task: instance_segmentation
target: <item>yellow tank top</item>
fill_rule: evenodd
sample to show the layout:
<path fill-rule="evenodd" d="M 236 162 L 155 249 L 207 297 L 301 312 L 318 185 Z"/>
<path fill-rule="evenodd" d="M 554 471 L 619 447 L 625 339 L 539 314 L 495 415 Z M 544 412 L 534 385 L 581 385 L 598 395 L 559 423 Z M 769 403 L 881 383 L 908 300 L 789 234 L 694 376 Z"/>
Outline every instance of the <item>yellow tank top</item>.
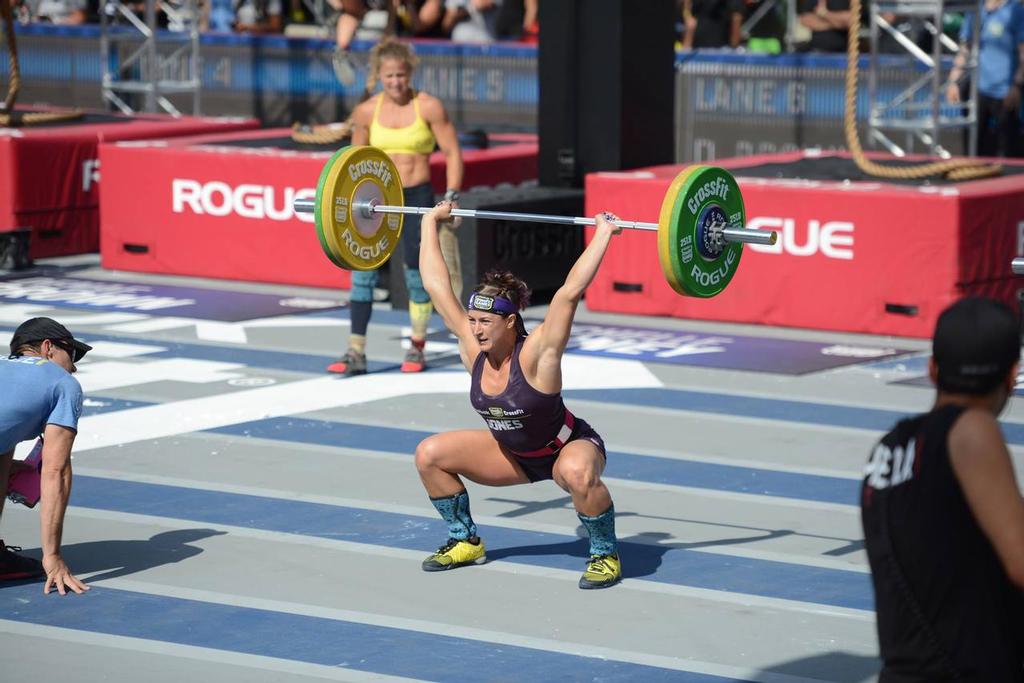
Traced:
<path fill-rule="evenodd" d="M 414 95 L 412 100 L 416 117 L 413 123 L 407 126 L 399 128 L 392 128 L 381 125 L 378 121 L 379 114 L 384 96 L 382 92 L 378 98 L 373 118 L 369 130 L 369 143 L 387 153 L 412 154 L 430 154 L 435 150 L 436 139 L 429 126 L 419 113 L 418 95 Z"/>

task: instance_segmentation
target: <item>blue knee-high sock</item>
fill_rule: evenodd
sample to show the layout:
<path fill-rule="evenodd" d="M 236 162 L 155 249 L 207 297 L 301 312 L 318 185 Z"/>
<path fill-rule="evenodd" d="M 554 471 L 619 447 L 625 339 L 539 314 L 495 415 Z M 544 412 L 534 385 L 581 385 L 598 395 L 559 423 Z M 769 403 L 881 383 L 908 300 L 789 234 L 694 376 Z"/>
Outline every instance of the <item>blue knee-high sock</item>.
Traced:
<path fill-rule="evenodd" d="M 589 516 L 577 513 L 580 520 L 589 533 L 590 541 L 590 555 L 595 556 L 609 555 L 616 553 L 617 545 L 615 530 L 615 518 L 614 505 L 611 505 L 606 511 L 596 516 Z"/>
<path fill-rule="evenodd" d="M 437 498 L 430 498 L 432 503 L 448 526 L 449 537 L 461 540 L 466 540 L 477 535 L 477 528 L 471 517 L 468 492 L 464 490 L 452 496 Z"/>

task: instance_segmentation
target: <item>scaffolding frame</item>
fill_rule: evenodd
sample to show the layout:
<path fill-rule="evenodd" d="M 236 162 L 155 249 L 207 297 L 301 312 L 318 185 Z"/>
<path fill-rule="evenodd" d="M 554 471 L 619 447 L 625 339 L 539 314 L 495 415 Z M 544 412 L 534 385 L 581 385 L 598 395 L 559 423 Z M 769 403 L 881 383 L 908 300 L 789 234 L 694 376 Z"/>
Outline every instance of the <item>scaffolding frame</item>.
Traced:
<path fill-rule="evenodd" d="M 874 0 L 870 8 L 870 57 L 868 81 L 869 112 L 868 135 L 872 144 L 880 145 L 896 156 L 901 157 L 912 151 L 916 142 L 921 142 L 928 154 L 949 159 L 952 154 L 942 145 L 941 136 L 943 131 L 960 129 L 966 132 L 966 155 L 975 156 L 977 149 L 977 79 L 973 76 L 976 69 L 980 34 L 979 5 L 978 0 Z M 943 102 L 947 79 L 945 62 L 960 51 L 959 43 L 943 33 L 943 18 L 946 13 L 961 13 L 965 18 L 973 14 L 969 51 L 962 73 L 969 78 L 968 93 L 958 106 Z M 882 36 L 889 36 L 922 69 L 893 97 L 885 102 L 881 99 L 878 85 L 880 65 L 879 44 Z M 894 15 L 901 20 L 917 20 L 932 38 L 932 49 L 930 54 L 922 49 L 909 37 L 897 29 L 886 17 Z M 901 144 L 894 139 L 900 134 L 904 137 Z"/>
<path fill-rule="evenodd" d="M 145 0 L 141 19 L 133 10 L 130 4 L 121 0 L 101 0 L 100 12 L 101 22 L 100 47 L 103 73 L 101 89 L 103 99 L 122 113 L 131 114 L 141 111 L 153 113 L 160 111 L 181 117 L 182 112 L 168 99 L 169 95 L 191 94 L 193 115 L 201 114 L 200 0 L 180 0 L 175 3 L 163 1 L 160 8 L 167 15 L 169 24 L 179 30 L 158 30 L 156 0 Z"/>

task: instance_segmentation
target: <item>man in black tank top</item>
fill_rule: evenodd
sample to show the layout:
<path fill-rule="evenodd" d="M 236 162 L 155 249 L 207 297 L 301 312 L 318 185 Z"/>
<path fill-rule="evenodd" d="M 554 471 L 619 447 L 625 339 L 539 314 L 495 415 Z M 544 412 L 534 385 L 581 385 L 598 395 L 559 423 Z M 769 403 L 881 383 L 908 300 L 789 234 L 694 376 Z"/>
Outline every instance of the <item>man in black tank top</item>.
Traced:
<path fill-rule="evenodd" d="M 875 594 L 882 667 L 879 683 L 896 683 L 952 680 L 985 683 L 1024 681 L 1024 635 L 1021 590 L 1024 586 L 1024 503 L 1017 484 L 1010 456 L 996 419 L 1005 406 L 1014 387 L 1020 355 L 1019 325 L 1011 309 L 989 299 L 967 298 L 944 310 L 936 325 L 929 371 L 938 391 L 932 412 L 900 421 L 874 448 L 865 467 L 861 498 L 862 520 Z"/>

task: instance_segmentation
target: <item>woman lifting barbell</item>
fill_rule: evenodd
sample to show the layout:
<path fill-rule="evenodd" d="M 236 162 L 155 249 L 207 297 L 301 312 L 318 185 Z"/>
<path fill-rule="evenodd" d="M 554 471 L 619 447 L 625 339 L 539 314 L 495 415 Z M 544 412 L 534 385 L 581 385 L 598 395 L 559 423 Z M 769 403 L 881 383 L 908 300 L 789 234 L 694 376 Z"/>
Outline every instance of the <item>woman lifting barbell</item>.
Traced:
<path fill-rule="evenodd" d="M 383 92 L 357 106 L 353 113 L 352 145 L 370 144 L 382 149 L 393 161 L 398 170 L 407 205 L 428 207 L 434 204 L 434 195 L 431 187 L 429 159 L 437 144 L 446 157 L 447 199 L 457 200 L 463 179 L 463 163 L 455 129 L 440 99 L 411 88 L 412 74 L 417 61 L 411 47 L 387 37 L 372 48 L 370 55 L 370 72 L 381 84 Z M 405 217 L 401 242 L 412 332 L 411 345 L 401 367 L 402 372 L 418 372 L 425 368 L 424 348 L 428 322 L 433 310 L 428 296 L 422 285 L 418 266 L 420 237 L 419 216 Z M 367 369 L 365 350 L 367 330 L 372 311 L 373 291 L 378 281 L 378 270 L 353 271 L 350 299 L 351 328 L 348 348 L 340 360 L 327 367 L 328 371 L 351 375 L 364 374 Z M 442 238 L 453 286 L 459 291 L 462 287 L 456 238 L 449 225 Z"/>
<path fill-rule="evenodd" d="M 472 376 L 470 399 L 474 408 L 484 419 L 489 429 L 451 431 L 430 436 L 418 444 L 414 460 L 430 500 L 448 525 L 449 540 L 422 563 L 425 571 L 440 571 L 485 561 L 485 548 L 470 514 L 468 494 L 460 476 L 489 486 L 505 486 L 551 479 L 571 495 L 575 509 L 590 537 L 590 558 L 579 582 L 580 589 L 606 588 L 622 578 L 614 526 L 615 514 L 610 493 L 600 478 L 607 458 L 602 438 L 585 421 L 573 415 L 563 404 L 561 363 L 579 301 L 595 275 L 613 234 L 621 232 L 610 213 L 597 216 L 594 236 L 553 297 L 544 320 L 527 336 L 521 313 L 529 294 L 524 282 L 507 272 L 489 272 L 468 299 L 468 312 L 452 288 L 438 238 L 438 223 L 451 218 L 452 203 L 442 202 L 422 218 L 420 264 L 423 283 L 448 329 L 458 338 L 461 360 Z"/>

